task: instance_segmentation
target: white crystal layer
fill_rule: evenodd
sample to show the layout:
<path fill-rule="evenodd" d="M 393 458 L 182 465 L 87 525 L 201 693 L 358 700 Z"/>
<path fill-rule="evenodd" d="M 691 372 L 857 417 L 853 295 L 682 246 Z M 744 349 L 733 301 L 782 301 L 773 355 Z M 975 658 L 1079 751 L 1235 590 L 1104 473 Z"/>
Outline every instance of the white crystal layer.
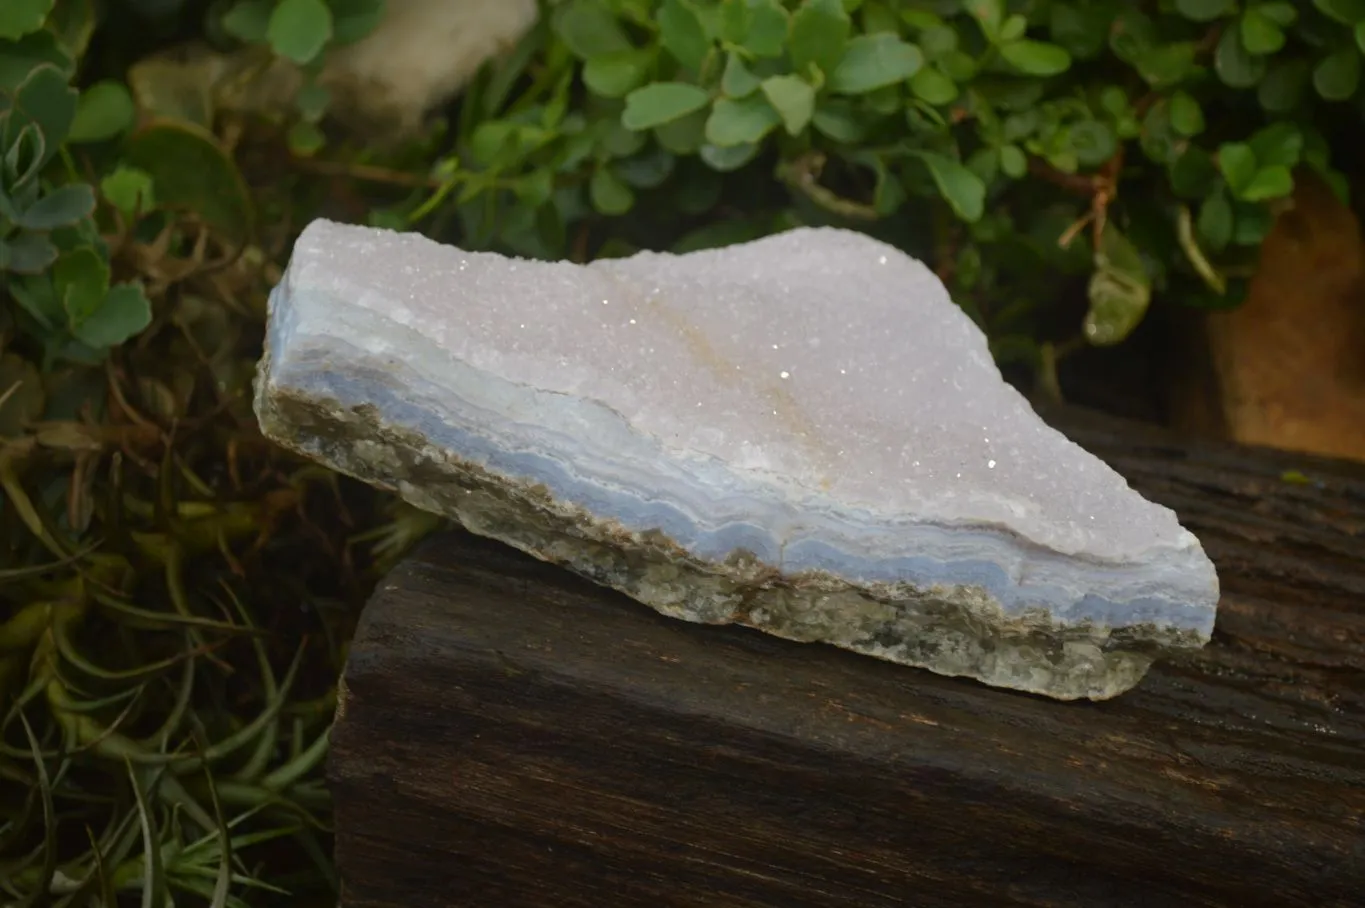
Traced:
<path fill-rule="evenodd" d="M 318 221 L 304 231 L 272 303 L 265 395 L 282 389 L 377 408 L 387 423 L 417 431 L 433 445 L 513 480 L 540 482 L 556 497 L 637 532 L 658 530 L 699 558 L 718 561 L 742 549 L 789 575 L 817 569 L 856 584 L 901 581 L 925 588 L 970 586 L 986 590 L 1009 613 L 1045 608 L 1059 624 L 1148 625 L 1190 630 L 1208 639 L 1219 589 L 1212 564 L 1172 512 L 1137 495 L 1117 473 L 1043 423 L 1020 395 L 1000 378 L 983 336 L 924 265 L 865 235 L 832 229 L 802 229 L 733 247 L 678 256 L 650 253 L 585 265 L 520 261 L 461 251 L 421 237 Z"/>

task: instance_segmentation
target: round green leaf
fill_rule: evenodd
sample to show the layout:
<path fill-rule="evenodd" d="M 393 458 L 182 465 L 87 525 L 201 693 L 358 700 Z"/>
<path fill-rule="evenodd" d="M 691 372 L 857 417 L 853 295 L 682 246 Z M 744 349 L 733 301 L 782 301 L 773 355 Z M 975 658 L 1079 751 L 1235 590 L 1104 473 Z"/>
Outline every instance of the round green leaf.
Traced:
<path fill-rule="evenodd" d="M 944 105 L 952 102 L 958 95 L 958 89 L 955 83 L 934 66 L 924 66 L 910 78 L 910 88 L 917 97 L 932 105 Z"/>
<path fill-rule="evenodd" d="M 1304 134 L 1294 123 L 1282 121 L 1270 125 L 1258 131 L 1247 142 L 1254 154 L 1259 167 L 1278 166 L 1292 168 L 1298 165 L 1304 149 Z"/>
<path fill-rule="evenodd" d="M 786 131 L 793 136 L 799 135 L 811 121 L 815 105 L 815 89 L 806 81 L 795 75 L 782 75 L 768 78 L 762 84 L 762 92 L 768 101 L 781 117 Z"/>
<path fill-rule="evenodd" d="M 1277 24 L 1261 13 L 1256 7 L 1252 7 L 1243 14 L 1240 21 L 1242 43 L 1248 52 L 1255 55 L 1268 55 L 1279 51 L 1285 44 L 1285 34 Z"/>
<path fill-rule="evenodd" d="M 1313 84 L 1318 93 L 1323 99 L 1331 101 L 1342 101 L 1353 97 L 1359 85 L 1361 74 L 1361 53 L 1354 47 L 1345 47 L 1329 55 L 1320 61 L 1313 71 Z"/>
<path fill-rule="evenodd" d="M 1234 8 L 1234 0 L 1176 0 L 1175 6 L 1177 11 L 1187 19 L 1198 22 L 1209 22 L 1229 14 Z"/>
<path fill-rule="evenodd" d="M 1205 199 L 1201 207 L 1196 223 L 1196 230 L 1203 243 L 1210 251 L 1221 252 L 1231 242 L 1234 225 L 1234 219 L 1232 207 L 1225 193 L 1220 189 Z"/>
<path fill-rule="evenodd" d="M 127 217 L 131 218 L 140 213 L 146 213 L 153 209 L 156 203 L 152 176 L 136 167 L 120 166 L 100 181 L 100 195 Z"/>
<path fill-rule="evenodd" d="M 603 165 L 594 170 L 590 183 L 590 195 L 593 206 L 599 213 L 611 216 L 620 215 L 628 212 L 635 202 L 635 195 L 632 189 L 621 181 L 612 171 L 610 167 Z"/>
<path fill-rule="evenodd" d="M 600 97 L 613 98 L 623 97 L 638 87 L 645 79 L 652 56 L 648 51 L 629 50 L 590 58 L 583 67 L 583 79 L 588 88 Z"/>
<path fill-rule="evenodd" d="M 1000 168 L 1007 176 L 1013 179 L 1019 179 L 1026 174 L 1028 168 L 1026 154 L 1016 145 L 1008 144 L 1000 147 Z"/>
<path fill-rule="evenodd" d="M 1144 317 L 1151 300 L 1151 281 L 1136 247 L 1110 222 L 1103 232 L 1099 248 L 1095 255 L 1095 269 L 1088 288 L 1089 308 L 1083 324 L 1083 332 L 1088 342 L 1097 346 L 1114 345 L 1128 337 Z"/>
<path fill-rule="evenodd" d="M 725 147 L 720 147 L 710 144 L 706 144 L 701 147 L 698 154 L 702 161 L 711 169 L 718 172 L 731 172 L 737 170 L 752 161 L 757 154 L 760 146 L 754 142 Z"/>
<path fill-rule="evenodd" d="M 1187 137 L 1192 137 L 1202 132 L 1205 127 L 1205 122 L 1202 110 L 1198 102 L 1187 93 L 1182 91 L 1177 91 L 1170 99 L 1170 121 L 1173 128 L 1181 134 Z"/>
<path fill-rule="evenodd" d="M 78 99 L 76 113 L 70 129 L 69 140 L 73 142 L 95 142 L 111 138 L 125 131 L 133 125 L 136 114 L 134 102 L 127 88 L 121 81 L 105 80 L 94 84 L 81 93 Z"/>
<path fill-rule="evenodd" d="M 271 15 L 267 28 L 266 37 L 275 53 L 300 65 L 307 64 L 315 58 L 331 38 L 333 24 L 331 11 L 323 0 L 280 0 Z"/>
<path fill-rule="evenodd" d="M 1071 125 L 1068 130 L 1069 145 L 1079 163 L 1086 167 L 1097 167 L 1112 158 L 1118 149 L 1118 141 L 1111 127 L 1102 121 L 1094 120 L 1084 120 Z"/>
<path fill-rule="evenodd" d="M 1257 93 L 1258 101 L 1268 113 L 1282 113 L 1292 111 L 1301 103 L 1304 92 L 1311 78 L 1311 66 L 1306 60 L 1288 60 L 1274 62 L 1258 86 Z"/>
<path fill-rule="evenodd" d="M 552 29 L 575 56 L 583 60 L 598 56 L 629 50 L 632 46 L 611 9 L 601 0 L 569 0 L 555 8 L 552 20 Z"/>
<path fill-rule="evenodd" d="M 53 267 L 52 274 L 53 285 L 66 316 L 69 327 L 76 328 L 96 311 L 102 304 L 109 289 L 110 273 L 108 264 L 94 248 L 86 246 L 74 249 L 61 255 Z"/>
<path fill-rule="evenodd" d="M 1240 193 L 1252 180 L 1256 175 L 1258 167 L 1254 152 L 1249 145 L 1242 143 L 1225 143 L 1218 150 L 1218 162 L 1221 173 L 1234 193 Z"/>
<path fill-rule="evenodd" d="M 145 329 L 151 322 L 151 306 L 140 286 L 132 283 L 123 283 L 110 288 L 101 305 L 73 331 L 77 339 L 88 346 L 98 350 L 106 349 L 123 343 Z"/>
<path fill-rule="evenodd" d="M 1220 79 L 1227 85 L 1234 88 L 1251 88 L 1264 76 L 1266 66 L 1264 57 L 1254 56 L 1247 51 L 1243 44 L 1240 29 L 1230 28 L 1224 30 L 1215 50 L 1214 67 Z"/>
<path fill-rule="evenodd" d="M 1288 167 L 1276 165 L 1260 169 L 1238 195 L 1241 200 L 1249 202 L 1265 201 L 1290 195 L 1293 191 L 1293 177 Z"/>
<path fill-rule="evenodd" d="M 843 56 L 850 29 L 850 20 L 841 0 L 805 0 L 792 17 L 789 35 L 786 41 L 786 48 L 794 68 L 799 72 L 803 72 L 812 64 L 825 73 L 831 72 Z"/>
<path fill-rule="evenodd" d="M 777 0 L 749 0 L 744 4 L 747 8 L 747 28 L 741 43 L 744 48 L 757 57 L 764 58 L 779 57 L 785 52 L 790 20 L 790 16 Z"/>
<path fill-rule="evenodd" d="M 926 165 L 941 195 L 959 217 L 968 222 L 974 222 L 980 219 L 983 213 L 986 188 L 980 177 L 960 162 L 947 156 L 934 153 L 924 152 L 919 155 Z"/>
<path fill-rule="evenodd" d="M 708 143 L 719 148 L 757 143 L 781 122 L 781 116 L 762 94 L 756 94 L 742 100 L 720 99 L 715 102 L 705 127 L 705 136 Z"/>
<path fill-rule="evenodd" d="M 694 73 L 700 72 L 703 63 L 711 49 L 712 43 L 695 9 L 682 0 L 664 0 L 657 13 L 661 45 L 685 67 Z"/>
<path fill-rule="evenodd" d="M 635 131 L 644 130 L 672 122 L 701 109 L 709 103 L 710 97 L 706 91 L 694 85 L 677 82 L 657 82 L 636 89 L 626 96 L 621 122 L 625 128 Z"/>
<path fill-rule="evenodd" d="M 265 41 L 274 4 L 271 0 L 238 0 L 224 15 L 221 21 L 223 29 L 230 35 L 246 43 L 257 43 Z"/>
<path fill-rule="evenodd" d="M 1071 55 L 1064 49 L 1056 45 L 1028 39 L 1024 39 L 1000 46 L 1000 53 L 1003 59 L 1020 71 L 1030 75 L 1047 77 L 1064 72 L 1071 66 Z"/>
<path fill-rule="evenodd" d="M 829 86 L 831 91 L 844 94 L 864 94 L 909 78 L 923 66 L 923 56 L 918 48 L 891 34 L 880 33 L 873 35 L 862 35 L 849 41 L 845 52 L 830 77 Z"/>
<path fill-rule="evenodd" d="M 126 164 L 150 174 L 161 206 L 191 211 L 233 245 L 244 245 L 250 241 L 254 231 L 252 199 L 232 157 L 226 153 L 214 135 L 206 129 L 178 121 L 157 121 L 130 135 L 125 148 Z"/>
<path fill-rule="evenodd" d="M 761 80 L 751 72 L 739 53 L 731 52 L 728 56 L 721 83 L 722 92 L 727 96 L 733 98 L 741 98 L 749 95 L 759 88 Z"/>
<path fill-rule="evenodd" d="M 47 17 L 54 5 L 54 0 L 5 0 L 0 6 L 0 38 L 15 41 L 42 28 Z"/>

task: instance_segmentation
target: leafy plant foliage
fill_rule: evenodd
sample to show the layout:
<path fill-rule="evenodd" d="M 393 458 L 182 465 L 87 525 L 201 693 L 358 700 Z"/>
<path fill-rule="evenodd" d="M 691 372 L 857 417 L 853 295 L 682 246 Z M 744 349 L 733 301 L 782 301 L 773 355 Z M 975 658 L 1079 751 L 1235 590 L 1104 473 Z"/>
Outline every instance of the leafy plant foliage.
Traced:
<path fill-rule="evenodd" d="M 332 121 L 323 75 L 332 51 L 363 39 L 382 19 L 384 0 L 2 0 L 0 25 L 0 551 L 0 900 L 8 904 L 304 904 L 336 901 L 327 852 L 328 806 L 320 775 L 351 612 L 383 570 L 439 522 L 274 449 L 260 438 L 249 403 L 266 304 L 297 229 L 318 213 L 427 233 L 469 248 L 579 261 L 656 247 L 682 251 L 740 241 L 800 224 L 835 224 L 872 232 L 928 261 L 990 337 L 998 360 L 1031 366 L 1048 389 L 1057 357 L 1068 350 L 1122 343 L 1155 305 L 1236 306 L 1255 267 L 1259 245 L 1305 173 L 1348 195 L 1344 166 L 1360 160 L 1331 130 L 1364 114 L 1365 0 L 545 0 L 539 25 L 490 63 L 425 133 L 396 144 L 350 134 Z M 1060 336 L 1049 326 L 1070 286 L 1085 299 Z M 197 36 L 165 57 L 169 36 Z"/>

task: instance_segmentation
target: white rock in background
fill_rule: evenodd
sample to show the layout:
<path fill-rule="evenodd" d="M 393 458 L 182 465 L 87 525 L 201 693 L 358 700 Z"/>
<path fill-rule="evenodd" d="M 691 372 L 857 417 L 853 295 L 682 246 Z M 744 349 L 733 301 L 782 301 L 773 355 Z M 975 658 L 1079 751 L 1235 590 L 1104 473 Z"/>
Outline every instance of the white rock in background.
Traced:
<path fill-rule="evenodd" d="M 535 25 L 539 13 L 536 0 L 387 0 L 384 16 L 374 31 L 356 43 L 329 50 L 321 80 L 337 97 L 337 112 L 351 121 L 391 129 L 399 135 L 409 135 L 432 109 L 456 95 L 486 61 L 509 50 Z"/>
<path fill-rule="evenodd" d="M 443 246 L 420 236 L 317 221 L 303 233 L 271 302 L 267 350 L 257 381 L 257 412 L 269 437 L 463 524 L 627 593 L 667 615 L 705 623 L 739 622 L 788 639 L 825 642 L 888 660 L 1063 699 L 1111 697 L 1135 685 L 1161 650 L 1206 644 L 1214 624 L 1219 588 L 1213 565 L 1170 510 L 1143 499 L 1112 469 L 1043 423 L 994 366 L 984 337 L 926 267 L 891 247 L 849 230 L 800 229 L 734 247 L 677 255 L 648 253 L 586 265 L 522 261 Z"/>

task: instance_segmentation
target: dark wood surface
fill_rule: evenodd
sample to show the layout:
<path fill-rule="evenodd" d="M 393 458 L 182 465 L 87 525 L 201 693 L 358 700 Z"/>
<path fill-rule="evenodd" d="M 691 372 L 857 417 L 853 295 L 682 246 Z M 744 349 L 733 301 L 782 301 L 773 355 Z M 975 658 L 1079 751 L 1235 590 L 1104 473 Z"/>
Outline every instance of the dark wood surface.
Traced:
<path fill-rule="evenodd" d="M 1202 652 L 1159 664 L 1136 690 L 1106 703 L 1060 703 L 880 662 L 825 646 L 788 643 L 749 630 L 683 624 L 496 544 L 457 533 L 436 538 L 390 576 L 367 607 L 351 652 L 330 764 L 344 908 L 730 906 L 1365 906 L 1365 468 L 1213 444 L 1189 445 L 1146 429 L 1068 413 L 1060 422 L 1076 440 L 1114 465 L 1143 493 L 1174 508 L 1218 564 L 1224 589 L 1215 641 Z"/>

